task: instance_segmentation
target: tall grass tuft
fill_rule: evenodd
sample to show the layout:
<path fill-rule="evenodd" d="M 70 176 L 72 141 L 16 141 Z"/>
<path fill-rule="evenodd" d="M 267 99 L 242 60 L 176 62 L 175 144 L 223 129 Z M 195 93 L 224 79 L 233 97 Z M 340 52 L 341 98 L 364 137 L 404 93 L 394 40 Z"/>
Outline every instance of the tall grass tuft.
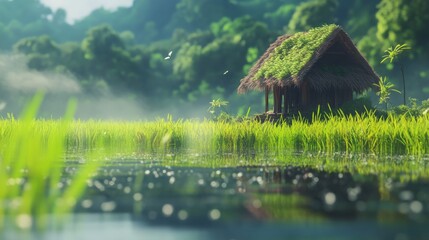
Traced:
<path fill-rule="evenodd" d="M 39 108 L 43 100 L 43 93 L 37 93 L 17 121 L 13 118 L 2 120 L 0 124 L 0 185 L 4 186 L 0 190 L 0 229 L 4 224 L 5 217 L 14 219 L 17 226 L 24 229 L 44 226 L 47 213 L 51 213 L 60 208 L 62 213 L 70 211 L 82 192 L 74 189 L 82 189 L 86 184 L 81 181 L 87 179 L 89 173 L 95 170 L 94 164 L 83 165 L 79 171 L 83 173 L 72 178 L 68 187 L 62 186 L 65 164 L 66 140 L 76 107 L 76 100 L 70 100 L 64 118 L 58 121 L 48 120 L 35 120 Z"/>

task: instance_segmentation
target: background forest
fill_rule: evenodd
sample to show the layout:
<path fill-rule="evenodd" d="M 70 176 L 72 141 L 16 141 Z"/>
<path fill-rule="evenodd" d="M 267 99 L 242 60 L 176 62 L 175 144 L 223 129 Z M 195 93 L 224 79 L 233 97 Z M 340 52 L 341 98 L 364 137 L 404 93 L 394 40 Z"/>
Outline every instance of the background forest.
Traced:
<path fill-rule="evenodd" d="M 62 114 L 63 105 L 57 106 L 60 101 L 76 95 L 81 103 L 77 116 L 84 118 L 150 118 L 170 113 L 175 116 L 192 117 L 207 114 L 208 103 L 213 99 L 222 98 L 230 102 L 227 108 L 230 114 L 245 114 L 249 106 L 253 112 L 262 112 L 262 94 L 257 92 L 237 96 L 236 89 L 240 80 L 252 65 L 278 35 L 296 32 L 329 23 L 341 25 L 350 35 L 360 50 L 380 75 L 386 76 L 402 90 L 400 65 L 404 66 L 408 96 L 422 100 L 428 98 L 429 88 L 429 32 L 426 25 L 429 21 L 429 1 L 425 0 L 269 0 L 134 0 L 132 7 L 123 7 L 112 11 L 101 8 L 94 11 L 88 16 L 73 23 L 66 22 L 67 12 L 62 9 L 53 11 L 38 0 L 1 0 L 0 5 L 0 46 L 2 53 L 0 60 L 0 96 L 2 112 L 14 112 L 39 88 L 48 92 L 45 114 L 55 116 L 55 110 Z M 385 49 L 399 43 L 406 43 L 413 49 L 404 53 L 399 61 L 387 64 L 379 64 Z M 400 104 L 401 96 L 396 93 L 392 95 L 392 103 Z"/>

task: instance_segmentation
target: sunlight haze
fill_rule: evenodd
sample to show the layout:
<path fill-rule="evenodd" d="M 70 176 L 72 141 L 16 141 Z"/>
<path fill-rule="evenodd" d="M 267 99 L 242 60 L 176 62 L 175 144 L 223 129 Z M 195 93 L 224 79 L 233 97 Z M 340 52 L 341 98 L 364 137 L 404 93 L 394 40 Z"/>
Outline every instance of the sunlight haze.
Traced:
<path fill-rule="evenodd" d="M 98 8 L 103 7 L 107 9 L 115 9 L 118 7 L 126 7 L 132 5 L 133 0 L 94 0 L 90 1 L 84 0 L 42 0 L 40 1 L 54 10 L 54 11 L 59 8 L 64 8 L 67 12 L 67 22 L 73 22 L 86 16 L 90 14 L 94 10 Z"/>

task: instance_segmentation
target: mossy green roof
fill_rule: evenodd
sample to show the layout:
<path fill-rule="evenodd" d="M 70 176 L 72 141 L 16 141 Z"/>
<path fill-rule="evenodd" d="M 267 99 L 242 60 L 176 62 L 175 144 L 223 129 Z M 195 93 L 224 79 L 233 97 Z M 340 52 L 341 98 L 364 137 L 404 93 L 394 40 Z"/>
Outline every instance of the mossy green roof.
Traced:
<path fill-rule="evenodd" d="M 296 77 L 300 71 L 304 68 L 311 59 L 314 54 L 334 31 L 340 27 L 336 25 L 331 24 L 309 30 L 308 32 L 303 32 L 297 33 L 288 38 L 270 54 L 269 58 L 266 59 L 254 76 L 254 81 L 262 78 L 269 79 L 273 78 L 279 80 L 285 79 L 291 77 Z"/>

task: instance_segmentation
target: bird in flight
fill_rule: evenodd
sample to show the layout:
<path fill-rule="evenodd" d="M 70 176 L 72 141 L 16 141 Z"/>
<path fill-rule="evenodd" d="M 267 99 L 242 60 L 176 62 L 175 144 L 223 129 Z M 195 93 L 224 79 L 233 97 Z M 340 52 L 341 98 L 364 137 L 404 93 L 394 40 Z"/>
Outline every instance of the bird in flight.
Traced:
<path fill-rule="evenodd" d="M 171 58 L 173 51 L 170 51 L 166 57 L 163 59 L 167 60 Z"/>

